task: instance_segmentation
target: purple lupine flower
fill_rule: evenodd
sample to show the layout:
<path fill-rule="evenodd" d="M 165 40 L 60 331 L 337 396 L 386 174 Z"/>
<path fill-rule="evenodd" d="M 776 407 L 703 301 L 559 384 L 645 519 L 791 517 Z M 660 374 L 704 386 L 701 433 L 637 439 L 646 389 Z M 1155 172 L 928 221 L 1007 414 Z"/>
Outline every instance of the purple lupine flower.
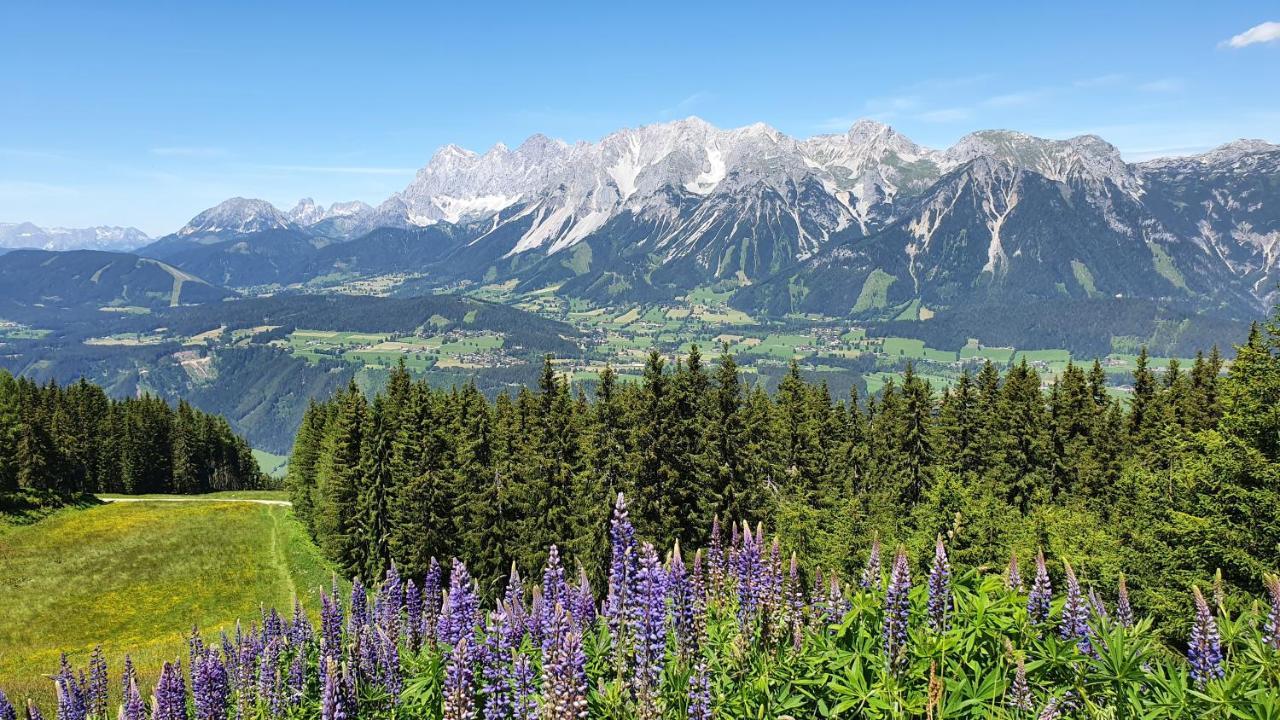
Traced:
<path fill-rule="evenodd" d="M 1191 674 L 1197 686 L 1202 690 L 1210 680 L 1224 677 L 1223 656 L 1216 620 L 1207 602 L 1198 587 L 1193 587 L 1196 615 L 1188 648 L 1188 657 L 1191 667 Z"/>
<path fill-rule="evenodd" d="M 525 632 L 529 630 L 529 619 L 524 603 L 525 587 L 522 579 L 513 561 L 501 606 L 506 615 L 506 621 L 503 627 L 504 631 L 510 638 L 510 644 L 514 647 L 518 645 Z"/>
<path fill-rule="evenodd" d="M 710 541 L 707 558 L 709 581 L 709 589 L 717 598 L 723 587 L 725 558 L 722 543 L 722 531 L 719 517 L 717 513 L 713 518 Z"/>
<path fill-rule="evenodd" d="M 288 704 L 292 707 L 300 704 L 304 697 L 306 685 L 306 654 L 300 651 L 295 653 L 290 665 L 287 683 L 288 695 Z"/>
<path fill-rule="evenodd" d="M 879 590 L 882 584 L 881 546 L 877 534 L 873 534 L 871 549 L 860 579 L 860 586 L 865 589 Z"/>
<path fill-rule="evenodd" d="M 826 586 L 824 581 L 822 569 L 819 567 L 814 569 L 814 575 L 809 597 L 810 624 L 814 626 L 826 622 L 827 614 L 826 609 Z"/>
<path fill-rule="evenodd" d="M 180 662 L 170 663 L 165 661 L 155 687 L 152 708 L 152 720 L 188 720 L 185 682 Z"/>
<path fill-rule="evenodd" d="M 0 720 L 16 720 L 17 715 L 15 709 L 2 690 L 0 690 Z"/>
<path fill-rule="evenodd" d="M 692 573 L 690 579 L 690 590 L 692 605 L 695 643 L 700 647 L 706 635 L 707 619 L 706 615 L 708 594 L 702 551 L 698 549 L 695 553 Z"/>
<path fill-rule="evenodd" d="M 793 649 L 799 651 L 803 642 L 804 629 L 807 623 L 805 616 L 805 609 L 806 605 L 799 572 L 797 556 L 794 551 L 791 555 L 786 590 L 788 627 L 791 635 Z"/>
<path fill-rule="evenodd" d="M 1134 624 L 1134 616 L 1132 608 L 1130 604 L 1129 593 L 1125 576 L 1120 574 L 1118 584 L 1118 591 L 1116 611 L 1116 618 L 1118 623 L 1123 627 L 1128 628 L 1132 628 Z"/>
<path fill-rule="evenodd" d="M 230 688 L 226 667 L 215 651 L 207 651 L 200 657 L 196 659 L 196 665 L 192 670 L 192 689 L 197 720 L 226 720 L 230 695 Z"/>
<path fill-rule="evenodd" d="M 935 556 L 931 569 L 928 581 L 928 598 L 927 607 L 930 627 L 937 632 L 945 632 L 948 626 L 948 617 L 950 613 L 952 603 L 951 590 L 951 569 L 943 541 L 940 534 L 935 543 Z"/>
<path fill-rule="evenodd" d="M 511 714 L 513 706 L 511 662 L 512 649 L 507 643 L 509 635 L 505 629 L 506 617 L 501 607 L 490 614 L 482 642 L 480 655 L 481 681 L 480 692 L 484 699 L 484 717 L 488 720 L 504 720 Z"/>
<path fill-rule="evenodd" d="M 851 601 L 845 596 L 839 578 L 834 574 L 829 577 L 829 587 L 825 604 L 826 620 L 827 624 L 836 624 L 842 622 L 845 617 L 852 609 Z"/>
<path fill-rule="evenodd" d="M 353 640 L 361 635 L 361 630 L 369 622 L 369 613 L 367 592 L 361 580 L 357 577 L 352 584 L 348 611 L 347 634 Z"/>
<path fill-rule="evenodd" d="M 1272 649 L 1280 651 L 1280 576 L 1271 575 L 1264 578 L 1264 582 L 1270 598 L 1270 609 L 1264 627 L 1264 640 Z"/>
<path fill-rule="evenodd" d="M 366 625 L 361 628 L 359 637 L 355 640 L 356 644 L 353 650 L 353 656 L 355 660 L 355 672 L 353 673 L 358 681 L 377 681 L 379 669 L 378 648 L 375 639 L 376 629 L 370 625 Z"/>
<path fill-rule="evenodd" d="M 438 625 L 438 637 L 440 641 L 450 645 L 456 645 L 464 638 L 469 638 L 473 636 L 480 619 L 478 614 L 479 600 L 475 590 L 474 583 L 465 565 L 459 560 L 455 558 L 452 563 L 450 578 L 450 587 Z"/>
<path fill-rule="evenodd" d="M 442 571 L 436 559 L 433 556 L 430 560 L 428 570 L 424 578 L 422 591 L 423 605 L 423 610 L 420 635 L 422 644 L 434 645 L 439 614 L 442 606 L 441 602 L 442 586 L 441 581 Z"/>
<path fill-rule="evenodd" d="M 57 702 L 57 720 L 84 720 L 88 717 L 87 694 L 86 682 L 83 677 L 83 672 L 78 679 L 71 667 L 64 652 L 61 657 L 60 670 L 55 679 Z"/>
<path fill-rule="evenodd" d="M 552 616 L 557 606 L 569 607 L 568 598 L 568 587 L 565 571 L 561 563 L 557 546 L 553 544 L 549 547 L 548 555 L 544 568 L 540 597 L 535 610 L 536 622 L 536 635 L 545 635 L 552 623 Z"/>
<path fill-rule="evenodd" d="M 341 676 L 343 674 L 336 658 L 329 657 L 322 660 L 323 680 L 321 698 L 321 720 L 347 720 L 352 717 L 351 697 L 348 692 L 348 685 Z"/>
<path fill-rule="evenodd" d="M 636 683 L 638 692 L 643 691 L 641 710 L 656 711 L 656 695 L 664 665 L 667 635 L 666 578 L 653 545 L 646 542 L 642 548 L 639 568 L 636 576 L 635 593 L 636 604 L 632 623 L 635 657 Z"/>
<path fill-rule="evenodd" d="M 1092 587 L 1088 593 L 1089 604 L 1091 608 L 1093 616 L 1101 622 L 1109 621 L 1110 614 L 1104 600 L 1098 595 Z"/>
<path fill-rule="evenodd" d="M 1008 591 L 1013 592 L 1021 593 L 1024 589 L 1023 581 L 1020 570 L 1016 551 L 1011 553 L 1005 576 L 1005 586 Z"/>
<path fill-rule="evenodd" d="M 343 620 L 343 608 L 336 595 L 331 596 L 321 590 L 321 654 L 326 656 L 337 657 L 341 655 L 342 649 Z"/>
<path fill-rule="evenodd" d="M 620 491 L 616 500 L 610 527 L 611 561 L 605 607 L 605 614 L 614 645 L 614 652 L 620 656 L 620 649 L 626 645 L 626 633 L 633 602 L 631 598 L 638 566 L 638 550 L 636 546 L 634 529 L 630 520 L 624 495 Z"/>
<path fill-rule="evenodd" d="M 545 658 L 543 672 L 544 681 L 541 717 L 547 720 L 579 720 L 588 717 L 587 694 L 586 658 L 578 628 L 568 625 L 567 618 L 560 632 L 555 633 L 556 641 Z M 643 566 L 639 572 L 645 574 Z"/>
<path fill-rule="evenodd" d="M 569 602 L 574 617 L 584 634 L 588 632 L 595 621 L 596 613 L 595 598 L 586 569 L 579 562 L 578 567 L 578 581 L 572 592 Z"/>
<path fill-rule="evenodd" d="M 27 720 L 43 720 L 43 716 L 35 705 L 31 700 L 28 700 L 27 705 Z"/>
<path fill-rule="evenodd" d="M 673 623 L 678 651 L 685 657 L 689 657 L 696 648 L 697 639 L 695 635 L 693 598 L 690 590 L 687 570 L 683 561 L 678 540 L 670 556 L 666 581 L 671 603 Z"/>
<path fill-rule="evenodd" d="M 1027 605 L 1028 618 L 1034 626 L 1048 622 L 1052 595 L 1052 588 L 1048 573 L 1043 551 L 1038 551 L 1036 561 L 1036 572 L 1029 595 Z"/>
<path fill-rule="evenodd" d="M 267 643 L 260 655 L 258 673 L 258 696 L 266 707 L 270 717 L 275 718 L 280 716 L 283 710 L 283 703 L 280 690 L 279 663 L 280 652 L 283 641 L 281 637 L 276 637 Z"/>
<path fill-rule="evenodd" d="M 197 658 L 204 654 L 204 645 L 203 640 L 197 625 L 193 625 L 192 630 L 188 638 L 189 667 L 193 672 L 195 667 Z"/>
<path fill-rule="evenodd" d="M 1016 666 L 1014 679 L 1007 692 L 1006 703 L 1011 708 L 1024 712 L 1030 712 L 1034 706 L 1034 698 L 1028 685 L 1024 660 L 1020 655 L 1016 661 Z"/>
<path fill-rule="evenodd" d="M 538 694 L 536 684 L 536 675 L 535 670 L 528 657 L 522 654 L 517 654 L 512 665 L 512 720 L 537 720 L 539 716 Z"/>
<path fill-rule="evenodd" d="M 1083 654 L 1092 654 L 1092 649 L 1090 639 L 1091 631 L 1088 622 L 1090 612 L 1073 569 L 1069 563 L 1064 560 L 1064 565 L 1067 584 L 1066 598 L 1059 627 L 1059 636 L 1064 640 L 1076 640 L 1077 646 Z"/>
<path fill-rule="evenodd" d="M 1048 700 L 1045 706 L 1037 717 L 1037 720 L 1060 720 L 1063 716 L 1063 708 L 1061 700 L 1057 697 L 1053 697 Z"/>
<path fill-rule="evenodd" d="M 404 604 L 404 587 L 395 562 L 392 560 L 384 576 L 383 582 L 378 594 L 382 607 L 382 620 L 384 627 L 389 629 L 392 624 L 398 624 L 400 615 Z"/>
<path fill-rule="evenodd" d="M 749 528 L 744 527 L 740 548 L 736 550 L 735 563 L 735 572 L 739 599 L 738 614 L 739 625 L 744 636 L 749 637 L 755 633 L 755 622 L 759 611 L 761 586 L 761 563 L 760 548 L 753 537 Z"/>
<path fill-rule="evenodd" d="M 124 659 L 122 676 L 121 681 L 121 697 L 127 698 L 130 686 L 136 683 L 136 670 L 132 662 L 130 654 L 126 654 Z"/>
<path fill-rule="evenodd" d="M 102 718 L 106 716 L 108 697 L 109 680 L 107 664 L 102 652 L 101 645 L 96 645 L 92 652 L 89 663 L 89 676 L 86 688 L 85 700 L 88 713 L 92 717 Z"/>
<path fill-rule="evenodd" d="M 699 660 L 695 665 L 689 683 L 687 720 L 713 720 L 712 698 L 709 674 L 705 661 Z"/>
<path fill-rule="evenodd" d="M 447 660 L 442 691 L 443 695 L 443 720 L 473 720 L 476 716 L 474 698 L 474 675 L 471 645 L 473 638 L 465 635 L 460 637 L 447 655 Z"/>
<path fill-rule="evenodd" d="M 772 640 L 778 625 L 778 620 L 782 612 L 783 599 L 782 586 L 782 564 L 780 543 L 776 535 L 770 549 L 768 559 L 762 567 L 761 586 L 762 630 L 767 640 Z"/>
<path fill-rule="evenodd" d="M 146 720 L 146 708 L 135 677 L 131 679 L 122 697 L 122 704 L 119 716 L 119 720 Z"/>
<path fill-rule="evenodd" d="M 415 650 L 420 647 L 421 639 L 422 599 L 419 589 L 413 580 L 409 578 L 405 585 L 406 626 L 405 633 L 410 648 Z"/>
<path fill-rule="evenodd" d="M 274 607 L 268 610 L 264 608 L 261 609 L 262 627 L 262 638 L 264 645 L 272 639 L 279 636 L 286 634 L 286 624 L 276 609 Z M 294 604 L 295 614 L 298 607 L 298 600 L 295 594 L 294 599 Z"/>
<path fill-rule="evenodd" d="M 399 651 L 398 636 L 393 630 L 378 630 L 376 634 L 377 648 L 378 674 L 381 685 L 388 695 L 390 703 L 394 706 L 398 703 L 403 684 Z"/>
<path fill-rule="evenodd" d="M 886 663 L 890 669 L 896 671 L 904 666 L 906 661 L 910 604 L 909 593 L 911 586 L 911 576 L 905 548 L 899 545 L 894 561 L 886 594 L 883 629 L 882 633 L 885 651 Z"/>

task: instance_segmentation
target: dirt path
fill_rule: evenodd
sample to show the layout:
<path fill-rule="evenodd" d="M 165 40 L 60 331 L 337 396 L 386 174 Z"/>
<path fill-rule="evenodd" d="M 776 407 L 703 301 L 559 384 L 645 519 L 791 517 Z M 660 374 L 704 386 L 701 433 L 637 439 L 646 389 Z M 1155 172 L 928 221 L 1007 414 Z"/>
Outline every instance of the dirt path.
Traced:
<path fill-rule="evenodd" d="M 289 507 L 293 504 L 289 501 L 281 500 L 242 498 L 207 498 L 201 497 L 179 498 L 119 498 L 99 497 L 98 499 L 106 503 L 127 502 L 212 502 L 245 503 L 273 506 L 284 506 Z"/>

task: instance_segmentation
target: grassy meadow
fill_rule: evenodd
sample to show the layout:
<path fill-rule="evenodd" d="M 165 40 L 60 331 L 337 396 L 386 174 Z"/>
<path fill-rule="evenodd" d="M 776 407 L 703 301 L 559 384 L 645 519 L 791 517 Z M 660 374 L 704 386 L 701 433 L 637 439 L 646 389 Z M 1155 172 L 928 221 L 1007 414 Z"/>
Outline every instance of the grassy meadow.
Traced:
<path fill-rule="evenodd" d="M 56 670 L 60 652 L 65 650 L 73 661 L 83 665 L 95 644 L 101 643 L 113 672 L 119 671 L 126 649 L 137 663 L 147 693 L 163 660 L 187 656 L 184 636 L 195 621 L 208 636 L 233 627 L 237 617 L 248 623 L 258 618 L 260 606 L 290 607 L 295 593 L 313 613 L 318 607 L 318 587 L 331 581 L 331 570 L 287 507 L 225 502 L 131 502 L 62 510 L 29 525 L 0 525 L 0 577 L 5 578 L 4 602 L 0 602 L 0 676 L 11 699 L 33 697 L 47 707 L 53 696 L 52 683 L 44 676 Z M 234 493 L 232 497 L 278 498 L 272 493 Z"/>

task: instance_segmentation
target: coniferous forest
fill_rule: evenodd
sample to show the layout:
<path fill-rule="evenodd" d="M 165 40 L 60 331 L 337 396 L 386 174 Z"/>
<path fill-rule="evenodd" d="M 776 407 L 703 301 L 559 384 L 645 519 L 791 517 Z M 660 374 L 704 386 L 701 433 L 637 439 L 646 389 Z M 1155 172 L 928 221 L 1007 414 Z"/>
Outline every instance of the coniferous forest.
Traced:
<path fill-rule="evenodd" d="M 1070 558 L 1079 574 L 1100 587 L 1114 587 L 1123 572 L 1139 610 L 1175 626 L 1184 619 L 1189 586 L 1214 582 L 1243 604 L 1264 587 L 1280 538 L 1280 320 L 1254 327 L 1227 363 L 1214 348 L 1188 366 L 1153 367 L 1143 352 L 1127 398 L 1108 393 L 1102 366 L 1071 366 L 1050 383 L 1024 362 L 1002 372 L 988 362 L 943 393 L 909 371 L 875 398 L 833 398 L 821 383 L 807 379 L 794 367 L 772 396 L 752 385 L 728 354 L 709 361 L 695 349 L 672 365 L 651 353 L 641 383 L 621 384 L 607 371 L 591 398 L 565 381 L 548 360 L 538 386 L 488 400 L 474 387 L 437 390 L 397 370 L 384 392 L 369 400 L 354 387 L 309 409 L 295 445 L 287 481 L 297 511 L 327 555 L 352 577 L 380 578 L 393 561 L 402 575 L 422 578 L 434 558 L 462 558 L 488 596 L 497 595 L 512 564 L 522 573 L 539 572 L 553 543 L 598 582 L 605 578 L 609 500 L 625 492 L 637 533 L 660 546 L 706 547 L 714 523 L 762 523 L 807 567 L 852 578 L 865 560 L 868 538 L 906 547 L 917 562 L 929 559 L 938 536 L 946 537 L 951 559 L 967 567 L 1004 565 L 1011 555 Z"/>
<path fill-rule="evenodd" d="M 83 380 L 67 386 L 40 385 L 0 370 L 0 504 L 59 504 L 89 493 L 191 493 L 258 488 L 266 483 L 245 441 L 234 434 L 223 418 L 197 411 L 184 402 L 174 408 L 153 395 L 117 400 L 109 398 L 101 388 Z"/>

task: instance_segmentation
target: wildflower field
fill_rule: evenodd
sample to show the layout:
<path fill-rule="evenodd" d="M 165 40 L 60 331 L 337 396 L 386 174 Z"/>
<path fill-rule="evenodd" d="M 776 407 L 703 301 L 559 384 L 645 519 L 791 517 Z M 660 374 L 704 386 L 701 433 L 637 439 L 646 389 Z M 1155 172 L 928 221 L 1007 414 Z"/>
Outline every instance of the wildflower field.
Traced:
<path fill-rule="evenodd" d="M 257 615 L 260 603 L 288 605 L 296 593 L 309 607 L 318 608 L 317 587 L 330 581 L 330 570 L 287 508 L 244 503 L 212 502 L 132 502 L 77 509 L 64 509 L 31 525 L 0 526 L 0 686 L 13 697 L 53 701 L 53 685 L 47 678 L 63 651 L 82 661 L 99 642 L 108 660 L 117 668 L 126 652 L 132 653 L 147 684 L 153 680 L 162 660 L 185 650 L 182 634 L 195 622 L 211 630 L 232 626 L 237 618 Z"/>
<path fill-rule="evenodd" d="M 595 588 L 552 547 L 539 582 L 527 583 L 513 572 L 500 598 L 486 604 L 465 565 L 454 559 L 446 572 L 434 561 L 423 578 L 402 578 L 393 566 L 377 588 L 323 592 L 318 624 L 303 609 L 261 610 L 225 632 L 194 632 L 165 658 L 154 688 L 138 676 L 159 660 L 153 652 L 113 665 L 96 651 L 83 671 L 64 659 L 49 665 L 57 706 L 25 705 L 13 689 L 0 703 L 0 719 L 53 713 L 61 720 L 118 717 L 122 720 L 219 720 L 255 718 L 418 718 L 469 719 L 686 718 L 1280 718 L 1280 581 L 1271 575 L 1244 612 L 1228 612 L 1223 588 L 1187 588 L 1188 633 L 1174 642 L 1160 642 L 1147 618 L 1135 617 L 1124 586 L 1092 587 L 1065 559 L 1038 557 L 998 568 L 952 568 L 942 536 L 927 559 L 867 542 L 862 573 L 847 579 L 800 566 L 757 526 L 713 527 L 705 550 L 663 552 L 636 536 L 621 495 L 611 514 L 607 587 Z"/>

